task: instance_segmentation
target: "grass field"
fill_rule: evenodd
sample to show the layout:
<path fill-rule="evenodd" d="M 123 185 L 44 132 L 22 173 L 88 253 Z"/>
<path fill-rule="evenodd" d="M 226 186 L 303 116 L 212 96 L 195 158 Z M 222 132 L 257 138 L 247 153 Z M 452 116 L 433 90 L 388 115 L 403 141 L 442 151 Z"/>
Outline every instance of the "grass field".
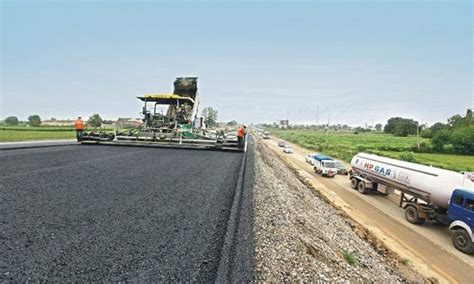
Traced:
<path fill-rule="evenodd" d="M 44 140 L 67 139 L 74 139 L 76 134 L 74 130 L 64 131 L 36 131 L 24 130 L 20 131 L 16 130 L 0 130 L 0 142 L 26 141 L 29 140 Z"/>
<path fill-rule="evenodd" d="M 349 133 L 330 132 L 329 134 L 321 131 L 301 130 L 283 130 L 273 129 L 271 134 L 303 147 L 316 152 L 320 152 L 348 162 L 359 152 L 369 152 L 398 159 L 402 153 L 412 152 L 417 144 L 417 138 L 412 136 L 408 137 L 396 137 L 392 135 L 380 133 L 361 133 L 357 134 Z M 416 163 L 419 163 L 457 171 L 474 171 L 474 156 L 456 155 L 429 153 L 412 153 Z M 430 143 L 428 139 L 420 138 L 419 143 Z"/>
<path fill-rule="evenodd" d="M 68 139 L 75 139 L 76 135 L 75 130 L 71 127 L 44 126 L 36 127 L 14 126 L 10 126 L 0 125 L 0 142 L 32 141 L 33 140 L 45 140 Z M 100 129 L 110 131 L 114 129 L 109 127 Z M 92 131 L 94 128 L 87 128 L 86 131 Z"/>

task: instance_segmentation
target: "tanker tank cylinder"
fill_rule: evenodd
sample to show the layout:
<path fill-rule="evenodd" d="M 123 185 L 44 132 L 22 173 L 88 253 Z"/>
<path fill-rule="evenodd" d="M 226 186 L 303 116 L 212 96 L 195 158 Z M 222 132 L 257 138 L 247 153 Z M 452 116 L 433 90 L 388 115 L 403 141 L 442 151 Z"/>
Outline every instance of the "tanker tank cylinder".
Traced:
<path fill-rule="evenodd" d="M 453 191 L 457 188 L 462 188 L 474 190 L 474 182 L 465 179 L 463 174 L 456 172 L 438 168 L 393 159 L 365 153 L 359 153 L 353 157 L 351 164 L 354 170 L 379 181 L 387 184 L 394 188 L 402 191 L 411 195 L 418 196 L 425 201 L 433 204 L 440 208 L 446 209 Z"/>

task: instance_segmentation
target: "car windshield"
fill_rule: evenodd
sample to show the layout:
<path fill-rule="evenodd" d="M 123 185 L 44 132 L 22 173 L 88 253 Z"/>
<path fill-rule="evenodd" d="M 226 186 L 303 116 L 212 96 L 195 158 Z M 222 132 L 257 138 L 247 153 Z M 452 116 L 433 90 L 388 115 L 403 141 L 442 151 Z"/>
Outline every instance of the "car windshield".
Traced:
<path fill-rule="evenodd" d="M 331 161 L 324 161 L 324 166 L 327 168 L 335 168 L 336 166 L 335 162 Z"/>

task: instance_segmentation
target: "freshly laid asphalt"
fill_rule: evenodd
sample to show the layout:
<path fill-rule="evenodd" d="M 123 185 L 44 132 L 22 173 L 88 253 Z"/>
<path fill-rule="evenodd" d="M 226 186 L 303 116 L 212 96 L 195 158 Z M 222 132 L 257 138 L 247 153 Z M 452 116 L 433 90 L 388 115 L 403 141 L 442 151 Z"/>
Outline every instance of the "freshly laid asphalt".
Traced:
<path fill-rule="evenodd" d="M 203 282 L 216 281 L 223 246 L 242 162 L 243 154 L 230 152 L 102 146 L 69 145 L 57 147 L 35 148 L 0 151 L 0 281 L 69 281 L 182 281 Z M 239 202 L 243 216 L 236 216 L 237 223 L 243 223 L 235 229 L 239 243 L 232 245 L 231 255 L 245 255 L 241 259 L 228 261 L 240 265 L 232 273 L 232 279 L 251 280 L 252 239 L 250 182 L 248 174 L 244 179 L 247 189 L 239 196 L 246 199 Z M 242 248 L 245 253 L 237 253 Z"/>

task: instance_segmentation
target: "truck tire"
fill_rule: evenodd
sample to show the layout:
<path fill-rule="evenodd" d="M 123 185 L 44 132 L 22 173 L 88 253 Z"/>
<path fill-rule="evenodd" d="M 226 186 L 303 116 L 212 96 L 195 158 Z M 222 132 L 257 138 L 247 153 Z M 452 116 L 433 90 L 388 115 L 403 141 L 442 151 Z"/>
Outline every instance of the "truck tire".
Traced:
<path fill-rule="evenodd" d="M 369 189 L 366 188 L 365 183 L 366 182 L 360 181 L 359 182 L 357 188 L 359 192 L 359 193 L 364 194 L 365 194 L 369 193 Z"/>
<path fill-rule="evenodd" d="M 467 231 L 463 229 L 458 229 L 454 231 L 452 235 L 452 241 L 455 248 L 464 253 L 469 254 L 474 254 L 474 245 Z"/>
<path fill-rule="evenodd" d="M 413 206 L 407 206 L 405 210 L 405 217 L 408 222 L 419 225 L 424 223 L 426 219 L 420 218 L 417 208 Z"/>
<path fill-rule="evenodd" d="M 353 189 L 357 189 L 359 181 L 357 178 L 352 178 L 351 181 L 351 188 Z"/>

